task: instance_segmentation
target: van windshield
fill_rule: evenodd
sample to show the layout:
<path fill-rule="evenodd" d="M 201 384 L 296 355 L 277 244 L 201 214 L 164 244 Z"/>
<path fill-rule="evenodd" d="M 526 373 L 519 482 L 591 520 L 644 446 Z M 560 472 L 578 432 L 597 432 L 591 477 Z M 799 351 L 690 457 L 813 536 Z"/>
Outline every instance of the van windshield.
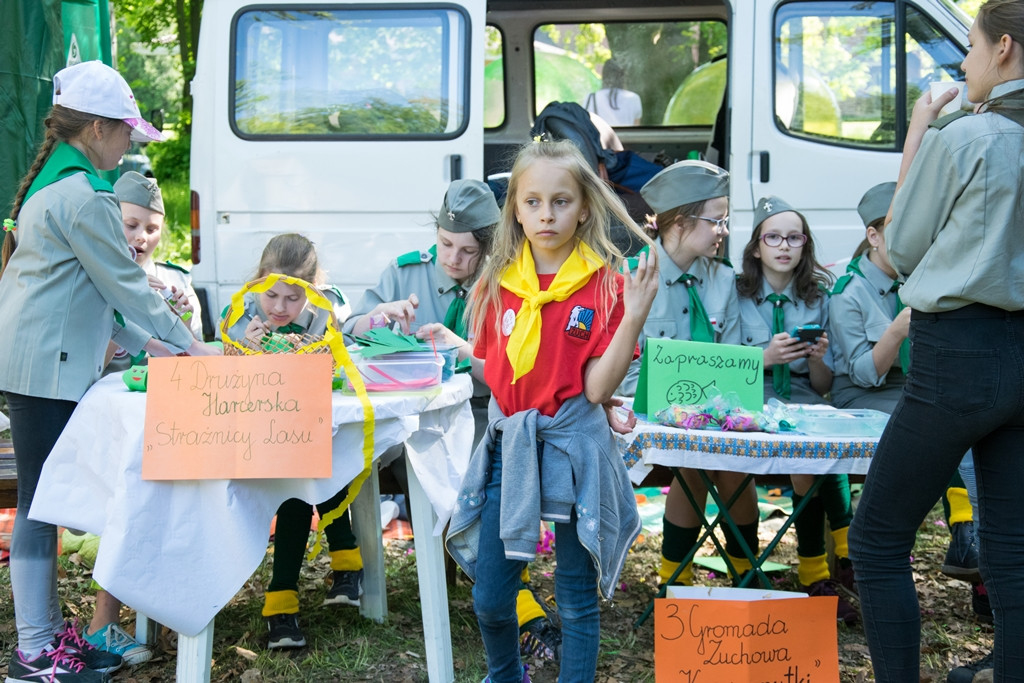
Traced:
<path fill-rule="evenodd" d="M 232 90 L 229 103 L 233 131 L 242 138 L 454 138 L 466 127 L 468 116 L 468 18 L 460 8 L 347 8 L 343 6 L 302 10 L 245 9 L 235 17 L 232 33 Z"/>

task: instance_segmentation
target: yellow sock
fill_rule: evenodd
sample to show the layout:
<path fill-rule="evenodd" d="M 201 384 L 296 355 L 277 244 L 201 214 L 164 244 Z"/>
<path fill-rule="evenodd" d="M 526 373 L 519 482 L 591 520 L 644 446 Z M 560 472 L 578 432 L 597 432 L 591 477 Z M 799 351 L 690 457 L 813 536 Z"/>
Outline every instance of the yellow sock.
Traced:
<path fill-rule="evenodd" d="M 735 557 L 731 555 L 726 555 L 736 572 L 736 576 L 731 577 L 738 579 L 741 577 L 743 573 L 752 569 L 752 564 L 748 559 Z"/>
<path fill-rule="evenodd" d="M 519 627 L 522 627 L 534 619 L 546 617 L 546 614 L 534 595 L 531 590 L 523 588 L 518 593 L 516 603 L 516 610 Z"/>
<path fill-rule="evenodd" d="M 661 566 L 658 572 L 660 578 L 661 584 L 666 584 L 680 564 L 679 562 L 674 562 L 662 557 L 661 560 Z M 687 585 L 693 585 L 694 574 L 693 573 L 693 564 L 689 562 L 676 579 L 676 584 Z"/>
<path fill-rule="evenodd" d="M 949 525 L 953 524 L 973 521 L 973 513 L 966 488 L 958 487 L 951 487 L 946 490 L 946 495 L 950 508 Z"/>
<path fill-rule="evenodd" d="M 843 528 L 832 530 L 831 533 L 834 543 L 834 553 L 837 558 L 849 558 L 848 542 L 847 540 L 849 527 L 843 527 Z"/>
<path fill-rule="evenodd" d="M 283 590 L 281 591 L 269 591 L 265 592 L 265 604 L 261 614 L 265 617 L 269 617 L 278 614 L 296 614 L 299 610 L 299 605 L 298 592 L 294 590 Z"/>
<path fill-rule="evenodd" d="M 829 578 L 830 574 L 827 561 L 827 554 L 814 557 L 810 557 L 798 556 L 798 578 L 801 585 L 808 586 L 818 581 L 824 580 Z"/>
<path fill-rule="evenodd" d="M 524 567 L 521 573 L 521 577 L 520 578 L 522 583 L 526 584 L 530 584 L 530 576 L 529 572 L 528 567 Z"/>
<path fill-rule="evenodd" d="M 361 554 L 358 548 L 333 551 L 329 552 L 331 569 L 337 571 L 356 571 L 363 568 L 363 564 Z"/>

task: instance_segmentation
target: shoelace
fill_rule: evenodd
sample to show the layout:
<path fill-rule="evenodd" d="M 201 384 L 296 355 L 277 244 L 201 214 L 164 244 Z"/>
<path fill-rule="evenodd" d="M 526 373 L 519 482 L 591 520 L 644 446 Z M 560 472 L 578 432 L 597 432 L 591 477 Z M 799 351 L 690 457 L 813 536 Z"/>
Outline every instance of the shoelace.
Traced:
<path fill-rule="evenodd" d="M 108 650 L 112 648 L 124 648 L 136 644 L 133 638 L 116 625 L 111 625 L 108 627 L 106 639 L 108 646 Z"/>
<path fill-rule="evenodd" d="M 57 639 L 61 642 L 62 646 L 70 640 L 72 650 L 77 650 L 82 652 L 95 649 L 94 646 L 83 638 L 80 634 L 77 625 L 77 620 L 65 620 L 64 629 L 56 635 Z"/>
<path fill-rule="evenodd" d="M 56 668 L 60 665 L 79 674 L 85 667 L 84 663 L 72 652 L 65 650 L 63 641 L 58 641 L 59 645 L 48 653 L 53 661 L 53 668 L 51 676 L 52 681 L 58 672 Z"/>

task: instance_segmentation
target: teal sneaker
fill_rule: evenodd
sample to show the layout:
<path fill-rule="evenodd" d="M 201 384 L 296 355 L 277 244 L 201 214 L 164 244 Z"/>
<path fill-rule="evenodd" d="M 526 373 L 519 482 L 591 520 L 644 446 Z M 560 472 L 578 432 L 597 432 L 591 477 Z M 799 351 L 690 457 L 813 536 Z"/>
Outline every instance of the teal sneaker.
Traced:
<path fill-rule="evenodd" d="M 85 639 L 96 648 L 120 656 L 126 665 L 135 666 L 147 662 L 152 658 L 153 653 L 150 647 L 140 643 L 113 622 L 95 633 L 89 634 L 87 628 L 83 632 Z"/>

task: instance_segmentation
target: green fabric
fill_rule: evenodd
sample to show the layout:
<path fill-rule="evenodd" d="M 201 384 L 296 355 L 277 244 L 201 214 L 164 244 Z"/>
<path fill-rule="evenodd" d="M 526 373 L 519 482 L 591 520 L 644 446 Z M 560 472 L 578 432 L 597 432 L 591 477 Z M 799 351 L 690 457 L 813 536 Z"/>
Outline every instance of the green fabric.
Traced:
<path fill-rule="evenodd" d="M 276 329 L 276 332 L 280 334 L 306 334 L 306 328 L 294 322 L 292 322 Z"/>
<path fill-rule="evenodd" d="M 401 267 L 423 263 L 425 262 L 422 255 L 424 253 L 419 250 L 414 250 L 397 257 L 397 265 Z M 436 261 L 436 245 L 433 245 L 428 251 L 431 257 L 430 262 Z"/>
<path fill-rule="evenodd" d="M 465 289 L 458 285 L 455 289 L 455 297 L 449 306 L 445 316 L 444 325 L 461 338 L 466 339 L 465 321 L 466 299 L 467 293 Z"/>
<path fill-rule="evenodd" d="M 789 363 L 772 365 L 773 387 L 776 393 L 784 398 L 789 399 L 791 395 L 791 381 Z M 773 312 L 772 335 L 778 334 L 785 331 L 785 313 L 783 309 L 783 304 L 790 301 L 787 296 L 773 293 L 767 296 L 767 300 L 773 304 Z"/>
<path fill-rule="evenodd" d="M 797 539 L 797 554 L 802 557 L 817 557 L 826 553 L 825 530 L 825 514 L 823 501 L 818 495 L 808 501 L 801 513 L 794 522 Z M 794 493 L 792 497 L 794 510 L 805 497 Z"/>
<path fill-rule="evenodd" d="M 851 524 L 853 515 L 850 490 L 849 477 L 845 474 L 830 474 L 824 476 L 824 480 L 819 488 L 818 495 L 822 501 L 829 526 L 833 531 L 847 527 Z"/>
<path fill-rule="evenodd" d="M 690 336 L 692 341 L 713 343 L 715 341 L 714 332 L 707 313 L 703 305 L 696 287 L 696 277 L 684 272 L 677 280 L 686 286 L 690 302 Z"/>
<path fill-rule="evenodd" d="M 1003 116 L 1013 121 L 1019 125 L 1024 126 L 1024 90 L 1017 90 L 996 98 L 989 102 L 986 110 Z"/>
<path fill-rule="evenodd" d="M 852 273 L 847 273 L 840 277 L 833 288 L 831 293 L 832 295 L 841 294 L 845 288 L 854 276 Z"/>
<path fill-rule="evenodd" d="M 700 536 L 701 528 L 697 527 L 690 528 L 677 526 L 663 518 L 663 533 L 662 556 L 672 562 L 681 562 L 692 549 Z"/>
<path fill-rule="evenodd" d="M 85 172 L 94 190 L 113 193 L 113 188 L 111 184 L 99 177 L 96 170 L 86 156 L 80 151 L 64 142 L 59 142 L 31 185 L 26 195 L 23 203 L 28 201 L 30 197 L 43 188 L 68 176 L 81 172 Z"/>
<path fill-rule="evenodd" d="M 909 338 L 905 338 L 901 344 L 899 350 L 899 357 L 902 371 L 906 374 L 910 366 L 910 345 Z M 894 314 L 894 318 L 905 308 L 899 296 L 899 290 L 901 283 L 897 280 L 892 283 L 890 291 L 895 293 L 896 297 Z"/>

